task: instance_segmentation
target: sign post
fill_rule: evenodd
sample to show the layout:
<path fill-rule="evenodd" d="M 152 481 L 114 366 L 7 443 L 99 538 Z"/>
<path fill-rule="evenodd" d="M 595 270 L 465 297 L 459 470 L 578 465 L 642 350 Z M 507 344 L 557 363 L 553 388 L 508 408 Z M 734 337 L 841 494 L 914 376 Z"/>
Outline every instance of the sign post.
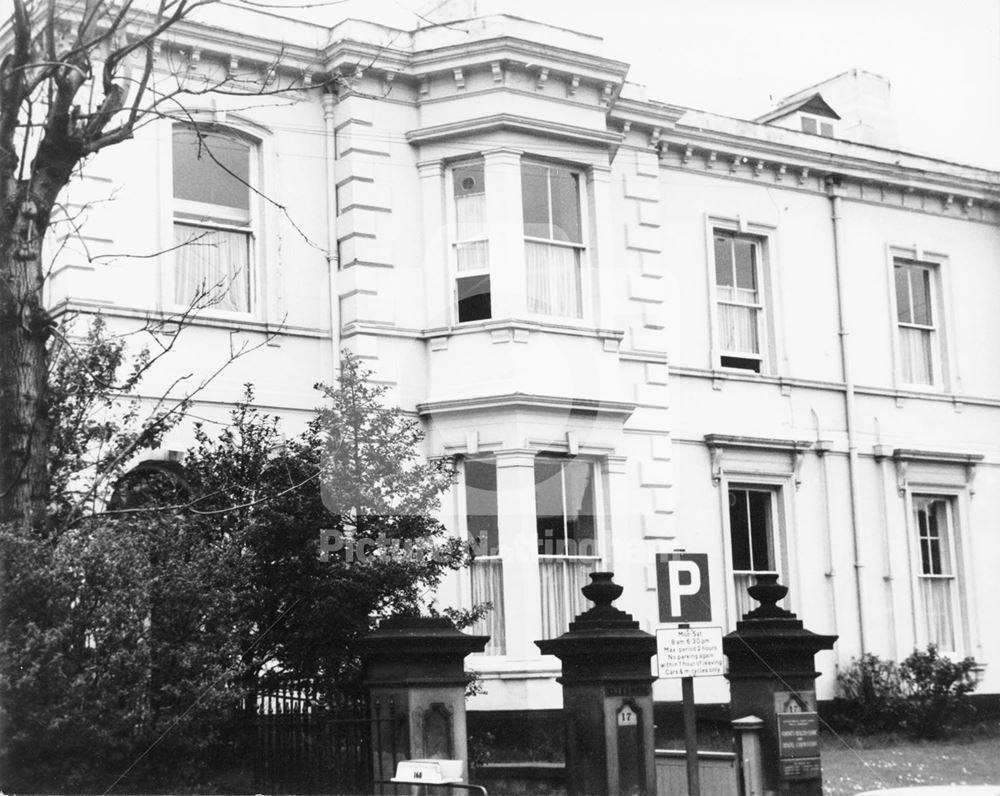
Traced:
<path fill-rule="evenodd" d="M 659 628 L 656 633 L 659 676 L 663 678 L 681 678 L 682 706 L 689 796 L 700 796 L 700 780 L 697 752 L 696 724 L 693 681 L 696 676 L 723 675 L 722 629 L 718 627 L 691 628 L 691 621 L 711 621 L 708 563 L 706 554 L 687 554 L 681 552 L 657 555 L 657 583 L 661 622 L 679 622 L 677 628 Z"/>

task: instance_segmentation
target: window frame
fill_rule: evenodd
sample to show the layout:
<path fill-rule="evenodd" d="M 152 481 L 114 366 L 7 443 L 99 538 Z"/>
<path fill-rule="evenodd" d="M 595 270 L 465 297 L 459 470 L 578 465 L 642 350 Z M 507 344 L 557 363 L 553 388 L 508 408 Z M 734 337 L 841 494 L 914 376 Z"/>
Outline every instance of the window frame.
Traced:
<path fill-rule="evenodd" d="M 826 138 L 836 138 L 836 128 L 834 120 L 828 117 L 803 112 L 799 112 L 800 127 L 801 132 Z M 811 122 L 816 126 L 816 130 L 812 131 L 806 129 L 806 122 Z M 828 133 L 823 131 L 825 126 L 829 129 Z"/>
<path fill-rule="evenodd" d="M 904 509 L 906 517 L 905 525 L 910 556 L 910 592 L 912 607 L 914 642 L 917 647 L 926 647 L 932 640 L 931 622 L 921 583 L 926 580 L 948 580 L 950 584 L 951 621 L 953 644 L 950 649 L 938 643 L 939 653 L 951 657 L 964 657 L 964 650 L 970 649 L 969 640 L 970 607 L 965 583 L 964 544 L 961 519 L 963 490 L 929 484 L 915 483 L 908 486 L 905 493 Z M 951 574 L 924 573 L 917 505 L 918 500 L 941 500 L 945 502 L 948 527 L 948 555 Z"/>
<path fill-rule="evenodd" d="M 945 275 L 947 258 L 918 250 L 892 247 L 887 250 L 888 270 L 889 316 L 891 330 L 894 386 L 899 389 L 933 392 L 949 391 L 952 379 L 951 362 L 946 325 L 948 316 L 945 305 Z M 901 322 L 899 318 L 900 308 L 897 296 L 896 269 L 899 264 L 926 268 L 929 273 L 928 296 L 933 326 Z M 904 329 L 923 329 L 929 332 L 931 378 L 930 383 L 917 382 L 906 378 L 907 366 L 907 351 L 902 339 Z"/>
<path fill-rule="evenodd" d="M 776 228 L 767 224 L 748 221 L 742 217 L 730 218 L 706 215 L 705 220 L 706 250 L 706 278 L 710 325 L 709 368 L 716 372 L 730 374 L 744 374 L 748 376 L 768 376 L 779 375 L 779 364 L 782 360 L 780 341 L 780 310 L 776 297 L 774 271 L 776 267 L 774 253 L 776 249 Z M 757 319 L 758 351 L 756 356 L 749 352 L 730 351 L 722 348 L 723 334 L 715 251 L 715 241 L 717 234 L 750 241 L 754 244 L 756 275 L 758 287 Z M 722 362 L 724 359 L 754 361 L 759 363 L 757 369 Z"/>
<path fill-rule="evenodd" d="M 169 223 L 172 261 L 167 288 L 167 303 L 179 312 L 190 308 L 191 302 L 178 302 L 178 257 L 175 251 L 185 244 L 176 243 L 177 225 L 212 231 L 241 233 L 246 236 L 247 252 L 247 309 L 230 309 L 211 304 L 198 309 L 199 314 L 213 317 L 237 319 L 251 319 L 261 315 L 262 247 L 260 201 L 262 139 L 237 125 L 199 118 L 196 114 L 193 119 L 171 119 L 169 125 L 168 165 L 167 170 L 171 187 Z M 177 128 L 200 129 L 210 133 L 223 133 L 247 145 L 247 210 L 245 214 L 234 212 L 230 206 L 177 198 L 174 191 L 174 138 Z"/>
<path fill-rule="evenodd" d="M 568 323 L 582 323 L 591 320 L 593 311 L 588 300 L 590 292 L 588 257 L 590 232 L 588 228 L 588 196 L 589 168 L 564 162 L 548 160 L 526 153 L 521 156 L 519 168 L 519 183 L 522 200 L 517 224 L 519 229 L 524 261 L 524 281 L 522 286 L 524 293 L 524 310 L 528 317 Z M 580 238 L 580 242 L 562 241 L 553 237 L 545 238 L 526 234 L 523 201 L 524 189 L 524 166 L 533 166 L 548 169 L 563 169 L 575 176 L 577 205 Z M 527 244 L 545 245 L 574 251 L 576 260 L 577 303 L 579 311 L 577 315 L 563 315 L 541 312 L 530 309 L 530 294 L 527 265 Z M 554 217 L 552 199 L 551 177 L 547 182 L 549 228 L 554 227 Z"/>
<path fill-rule="evenodd" d="M 540 541 L 538 530 L 539 521 L 537 467 L 539 461 L 558 462 L 562 465 L 581 462 L 586 465 L 590 476 L 592 523 L 591 535 L 592 551 L 586 554 L 570 554 L 566 515 L 567 488 L 565 475 L 566 467 L 560 466 L 561 492 L 564 523 L 564 553 L 536 552 L 536 576 L 539 580 L 540 597 L 539 610 L 542 638 L 552 638 L 561 633 L 579 612 L 589 607 L 578 589 L 574 590 L 574 575 L 599 571 L 603 557 L 601 553 L 601 512 L 599 495 L 601 488 L 600 472 L 597 461 L 589 457 L 566 455 L 549 451 L 539 451 L 534 455 L 536 545 Z M 562 617 L 552 617 L 554 627 L 551 634 L 547 633 L 546 597 L 542 588 L 543 565 L 549 565 L 548 576 L 557 566 L 562 585 Z M 572 566 L 578 564 L 580 572 L 573 573 Z"/>
<path fill-rule="evenodd" d="M 789 582 L 789 543 L 788 522 L 789 510 L 786 505 L 788 484 L 784 478 L 762 477 L 736 471 L 728 471 L 719 486 L 723 505 L 723 547 L 726 570 L 727 618 L 731 629 L 741 619 L 740 604 L 747 606 L 751 609 L 757 607 L 749 595 L 739 598 L 736 592 L 736 576 L 750 576 L 767 573 L 779 575 L 779 582 L 792 588 Z M 734 562 L 734 552 L 732 546 L 732 527 L 730 510 L 730 493 L 734 490 L 755 491 L 769 494 L 769 544 L 772 561 L 776 568 L 765 570 L 736 570 Z"/>
<path fill-rule="evenodd" d="M 446 191 L 449 225 L 449 259 L 451 310 L 455 324 L 467 324 L 493 320 L 495 312 L 493 294 L 495 287 L 495 280 L 492 273 L 492 265 L 494 258 L 491 251 L 489 230 L 490 220 L 488 216 L 489 207 L 486 199 L 489 182 L 487 175 L 485 158 L 480 155 L 451 163 L 447 168 Z M 483 192 L 484 202 L 484 227 L 482 236 L 474 238 L 459 238 L 459 230 L 457 196 L 455 189 L 456 171 L 477 163 L 482 166 L 484 186 Z M 485 318 L 461 319 L 461 291 L 458 283 L 463 280 L 484 279 L 488 280 L 489 290 L 489 313 Z M 466 243 L 481 243 L 485 244 L 486 262 L 485 268 L 463 270 L 459 269 L 459 248 Z"/>
<path fill-rule="evenodd" d="M 491 614 L 474 623 L 469 631 L 475 634 L 490 635 L 490 640 L 481 654 L 491 656 L 503 656 L 507 654 L 507 620 L 505 598 L 504 552 L 500 544 L 499 521 L 499 509 L 500 501 L 496 457 L 488 455 L 470 457 L 462 460 L 460 469 L 459 508 L 459 526 L 465 538 L 472 547 L 475 557 L 468 567 L 468 592 L 470 606 L 474 606 L 476 602 L 475 566 L 477 560 L 481 560 L 489 567 L 498 569 L 500 588 L 500 603 L 499 608 L 494 604 Z M 496 548 L 491 547 L 487 536 L 486 554 L 479 554 L 479 537 L 473 538 L 473 533 L 469 526 L 469 508 L 467 467 L 470 462 L 493 462 L 494 498 L 497 513 L 495 522 Z M 500 637 L 494 632 L 495 623 L 499 623 Z"/>

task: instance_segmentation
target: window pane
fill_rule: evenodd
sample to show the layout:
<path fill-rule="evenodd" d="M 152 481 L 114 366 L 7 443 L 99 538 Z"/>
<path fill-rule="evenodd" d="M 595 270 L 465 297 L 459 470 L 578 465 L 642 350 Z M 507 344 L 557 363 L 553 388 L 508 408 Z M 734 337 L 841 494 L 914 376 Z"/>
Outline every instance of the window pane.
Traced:
<path fill-rule="evenodd" d="M 529 312 L 565 317 L 582 317 L 581 281 L 579 262 L 579 252 L 574 248 L 530 241 L 525 241 L 527 307 Z"/>
<path fill-rule="evenodd" d="M 932 325 L 930 290 L 930 270 L 919 266 L 911 266 L 910 282 L 913 302 L 912 309 L 913 323 L 929 326 Z"/>
<path fill-rule="evenodd" d="M 950 531 L 948 521 L 948 508 L 946 500 L 923 497 L 914 497 L 914 507 L 921 557 L 921 575 L 951 575 Z"/>
<path fill-rule="evenodd" d="M 734 287 L 733 272 L 732 237 L 715 236 L 714 241 L 715 266 L 716 270 L 716 284 L 719 286 Z"/>
<path fill-rule="evenodd" d="M 748 497 L 753 571 L 770 571 L 774 569 L 771 547 L 770 519 L 771 497 L 770 492 L 756 491 L 748 491 Z"/>
<path fill-rule="evenodd" d="M 486 241 L 456 243 L 456 252 L 457 270 L 460 272 L 488 270 L 488 250 Z"/>
<path fill-rule="evenodd" d="M 249 145 L 234 136 L 203 129 L 199 133 L 194 128 L 178 125 L 173 128 L 173 181 L 175 198 L 201 202 L 249 211 Z"/>
<path fill-rule="evenodd" d="M 732 489 L 729 492 L 729 512 L 733 569 L 739 571 L 752 571 L 752 565 L 750 541 L 750 519 L 749 515 L 746 490 Z"/>
<path fill-rule="evenodd" d="M 921 592 L 924 608 L 928 643 L 934 643 L 942 650 L 955 650 L 954 615 L 952 604 L 953 581 L 951 579 L 925 578 L 921 580 Z"/>
<path fill-rule="evenodd" d="M 456 199 L 473 195 L 482 195 L 485 191 L 485 179 L 484 166 L 482 162 L 456 166 L 453 171 L 454 193 Z"/>
<path fill-rule="evenodd" d="M 550 238 L 549 196 L 548 191 L 547 168 L 538 165 L 522 162 L 521 169 L 522 203 L 523 207 L 524 234 L 529 237 Z"/>
<path fill-rule="evenodd" d="M 536 458 L 534 467 L 537 535 L 539 554 L 550 555 L 564 555 L 566 551 L 565 540 L 564 514 L 561 463 L 552 459 Z"/>
<path fill-rule="evenodd" d="M 565 499 L 567 518 L 567 536 L 576 543 L 568 546 L 567 555 L 595 555 L 594 532 L 595 527 L 592 467 L 588 461 L 573 460 L 565 463 L 564 468 Z"/>
<path fill-rule="evenodd" d="M 505 617 L 503 583 L 503 568 L 502 561 L 498 559 L 475 560 L 470 564 L 471 594 L 473 606 L 489 602 L 493 607 L 482 619 L 472 625 L 471 630 L 473 634 L 491 636 L 483 652 L 488 655 L 498 655 L 505 654 Z"/>
<path fill-rule="evenodd" d="M 817 121 L 812 118 L 803 116 L 801 120 L 802 131 L 816 135 L 817 131 Z"/>
<path fill-rule="evenodd" d="M 734 244 L 736 272 L 736 287 L 741 290 L 756 292 L 757 288 L 755 261 L 755 245 L 752 241 L 741 239 L 734 239 Z"/>
<path fill-rule="evenodd" d="M 456 280 L 458 307 L 458 319 L 460 323 L 472 321 L 489 319 L 491 315 L 491 292 L 489 275 L 461 277 Z"/>
<path fill-rule="evenodd" d="M 485 237 L 485 180 L 484 167 L 482 162 L 454 168 L 453 174 L 457 235 L 458 241 L 479 239 Z"/>
<path fill-rule="evenodd" d="M 931 330 L 911 327 L 900 327 L 900 354 L 902 362 L 902 378 L 906 384 L 933 385 L 933 360 L 931 336 Z"/>
<path fill-rule="evenodd" d="M 581 229 L 581 214 L 578 175 L 564 169 L 553 168 L 549 170 L 551 185 L 552 215 L 553 227 L 551 236 L 554 240 L 578 243 L 582 242 Z"/>
<path fill-rule="evenodd" d="M 906 265 L 897 263 L 894 270 L 895 276 L 895 281 L 898 323 L 912 323 L 912 313 L 910 304 L 909 287 L 909 273 Z"/>
<path fill-rule="evenodd" d="M 497 511 L 497 482 L 495 461 L 475 460 L 467 460 L 464 467 L 467 520 L 467 528 L 477 556 L 499 554 L 499 545 Z"/>
<path fill-rule="evenodd" d="M 175 302 L 189 306 L 193 303 L 218 309 L 242 312 L 250 312 L 250 275 L 249 257 L 250 235 L 246 232 L 222 230 L 175 223 Z"/>
<path fill-rule="evenodd" d="M 727 351 L 759 354 L 758 312 L 757 308 L 719 303 L 719 327 L 722 350 Z"/>
<path fill-rule="evenodd" d="M 597 569 L 597 562 L 585 560 L 560 559 L 539 560 L 539 571 L 543 638 L 554 638 L 567 631 L 569 622 L 577 615 L 590 607 L 587 600 L 582 596 L 582 587 L 590 582 L 589 574 Z"/>

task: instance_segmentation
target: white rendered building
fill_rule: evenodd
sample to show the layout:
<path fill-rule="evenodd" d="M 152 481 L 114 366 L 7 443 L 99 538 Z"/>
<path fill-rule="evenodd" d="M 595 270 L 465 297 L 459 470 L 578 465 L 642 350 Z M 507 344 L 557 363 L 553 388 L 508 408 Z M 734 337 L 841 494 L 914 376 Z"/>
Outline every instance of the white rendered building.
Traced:
<path fill-rule="evenodd" d="M 493 635 L 486 654 L 471 661 L 488 692 L 470 700 L 470 710 L 558 708 L 557 661 L 539 655 L 533 641 L 559 634 L 584 603 L 578 592 L 590 570 L 611 569 L 626 590 L 618 603 L 651 631 L 658 625 L 655 556 L 677 550 L 709 555 L 713 622 L 728 631 L 750 604 L 744 590 L 754 572 L 778 572 L 791 590 L 787 603 L 812 631 L 840 634 L 835 651 L 818 656 L 820 699 L 833 696 L 835 669 L 866 650 L 896 660 L 929 643 L 983 664 L 981 692 L 1000 693 L 1000 638 L 989 595 L 1000 548 L 994 520 L 1000 513 L 1000 174 L 897 151 L 884 78 L 853 71 L 801 92 L 756 121 L 735 120 L 650 100 L 626 80 L 628 64 L 603 57 L 599 38 L 500 15 L 402 32 L 355 19 L 329 27 L 221 6 L 173 30 L 158 55 L 160 68 L 207 84 L 221 77 L 296 89 L 256 96 L 210 93 L 191 97 L 170 118 L 142 127 L 133 141 L 101 153 L 69 189 L 70 208 L 85 208 L 82 238 L 68 238 L 50 283 L 55 307 L 104 315 L 123 328 L 160 320 L 162 341 L 200 286 L 214 285 L 217 299 L 179 337 L 149 395 L 184 371 L 209 373 L 243 345 L 267 344 L 235 362 L 200 395 L 193 414 L 221 421 L 244 382 L 253 381 L 260 404 L 300 423 L 319 400 L 312 383 L 333 380 L 339 350 L 353 350 L 425 425 L 427 455 L 456 457 L 461 479 L 445 502 L 443 519 L 456 534 L 475 536 L 479 559 L 441 588 L 441 606 L 492 600 L 496 610 L 477 630 Z M 725 702 L 727 683 L 721 676 L 698 681 L 699 700 Z M 227 172 L 200 156 L 195 124 Z M 659 681 L 656 699 L 679 700 L 678 681 Z"/>

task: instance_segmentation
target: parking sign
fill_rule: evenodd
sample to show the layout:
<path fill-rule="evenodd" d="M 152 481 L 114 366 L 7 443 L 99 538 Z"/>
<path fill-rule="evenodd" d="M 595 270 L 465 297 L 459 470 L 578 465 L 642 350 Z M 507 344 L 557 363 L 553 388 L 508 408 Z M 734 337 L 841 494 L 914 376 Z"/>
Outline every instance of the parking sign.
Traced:
<path fill-rule="evenodd" d="M 708 559 L 707 554 L 696 554 L 678 553 L 676 554 L 658 554 L 656 558 L 659 611 L 659 621 L 665 623 L 709 622 L 711 617 Z"/>

